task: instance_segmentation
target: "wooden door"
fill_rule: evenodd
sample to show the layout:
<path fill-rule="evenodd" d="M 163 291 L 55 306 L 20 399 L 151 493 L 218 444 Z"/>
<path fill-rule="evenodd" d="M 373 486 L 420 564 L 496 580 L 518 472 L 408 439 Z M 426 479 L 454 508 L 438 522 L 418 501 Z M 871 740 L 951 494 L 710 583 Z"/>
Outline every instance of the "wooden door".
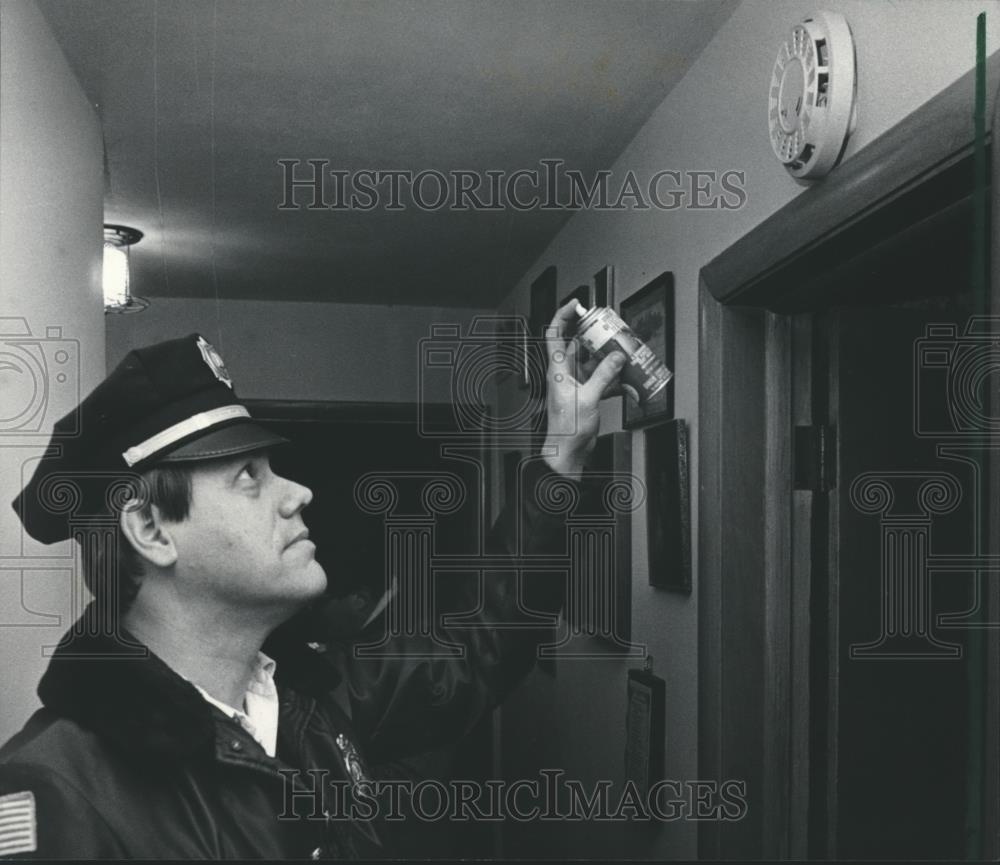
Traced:
<path fill-rule="evenodd" d="M 989 363 L 989 342 L 968 295 L 941 296 L 928 284 L 911 286 L 917 300 L 877 306 L 852 306 L 816 314 L 813 333 L 814 415 L 829 431 L 828 490 L 816 492 L 812 519 L 810 647 L 813 696 L 810 708 L 809 855 L 842 858 L 963 858 L 979 851 L 984 744 L 984 627 L 990 623 L 984 605 L 993 575 L 983 569 L 985 546 L 979 533 L 984 496 L 983 440 L 976 425 L 974 404 L 962 420 L 959 388 L 971 386 L 962 376 L 983 377 L 975 363 Z"/>

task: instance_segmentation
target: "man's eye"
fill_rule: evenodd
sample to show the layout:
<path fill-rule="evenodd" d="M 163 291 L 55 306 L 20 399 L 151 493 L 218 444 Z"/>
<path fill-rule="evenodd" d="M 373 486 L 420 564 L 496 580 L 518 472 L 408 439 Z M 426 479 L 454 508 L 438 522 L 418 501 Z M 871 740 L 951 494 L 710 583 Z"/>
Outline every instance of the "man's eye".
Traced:
<path fill-rule="evenodd" d="M 256 479 L 257 474 L 254 466 L 251 462 L 242 467 L 237 476 L 237 480 L 252 480 Z"/>

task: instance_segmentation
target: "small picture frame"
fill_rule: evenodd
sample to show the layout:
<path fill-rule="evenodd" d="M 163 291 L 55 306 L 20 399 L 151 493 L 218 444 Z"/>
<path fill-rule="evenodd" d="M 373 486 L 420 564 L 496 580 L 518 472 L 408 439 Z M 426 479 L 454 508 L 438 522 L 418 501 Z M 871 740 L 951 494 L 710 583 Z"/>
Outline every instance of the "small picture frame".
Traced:
<path fill-rule="evenodd" d="M 593 302 L 592 306 L 615 308 L 614 285 L 614 265 L 606 265 L 594 275 L 594 288 L 592 296 Z"/>
<path fill-rule="evenodd" d="M 688 428 L 685 420 L 677 419 L 651 427 L 645 431 L 645 480 L 647 495 L 647 534 L 649 570 L 648 580 L 650 586 L 689 595 L 692 587 L 691 568 L 691 532 Z"/>
<path fill-rule="evenodd" d="M 593 306 L 592 291 L 591 286 L 585 284 L 581 284 L 570 293 L 562 298 L 559 302 L 557 308 L 561 308 L 571 300 L 576 300 L 586 308 L 589 309 Z"/>
<path fill-rule="evenodd" d="M 559 309 L 571 300 L 575 300 L 589 310 L 594 306 L 592 286 L 585 284 L 581 284 L 572 292 L 559 301 Z M 585 379 L 581 372 L 580 366 L 588 361 L 590 356 L 584 345 L 577 343 L 576 365 L 572 374 L 579 380 Z M 564 336 L 568 338 L 576 336 L 579 318 L 574 317 L 566 323 L 564 330 Z"/>
<path fill-rule="evenodd" d="M 529 325 L 530 333 L 525 335 L 523 342 L 523 366 L 521 372 L 520 386 L 525 389 L 532 385 L 532 369 L 541 370 L 543 376 L 546 367 L 544 353 L 541 349 L 541 341 L 545 335 L 545 329 L 555 314 L 557 307 L 557 268 L 551 264 L 531 283 L 529 303 Z M 544 391 L 544 381 L 535 384 Z M 533 352 L 537 355 L 532 361 L 529 352 Z"/>
<path fill-rule="evenodd" d="M 521 375 L 522 365 L 523 360 L 521 356 L 522 333 L 526 327 L 523 319 L 510 315 L 503 315 L 496 318 L 494 325 L 494 333 L 496 350 L 497 366 L 496 378 L 498 382 L 502 382 L 510 378 L 514 374 Z"/>
<path fill-rule="evenodd" d="M 631 433 L 617 432 L 600 435 L 584 469 L 582 481 L 589 491 L 573 514 L 574 518 L 581 519 L 592 525 L 600 535 L 602 525 L 612 525 L 613 545 L 591 563 L 597 569 L 590 573 L 593 591 L 578 608 L 571 604 L 566 612 L 567 619 L 583 632 L 596 636 L 611 649 L 628 652 L 632 634 L 631 609 L 631 539 L 632 513 L 630 507 L 618 506 L 620 496 L 611 494 L 615 485 L 632 482 Z"/>
<path fill-rule="evenodd" d="M 674 280 L 672 272 L 664 272 L 626 299 L 621 302 L 620 315 L 638 337 L 646 343 L 672 372 L 674 368 L 675 322 L 674 301 Z M 674 383 L 672 379 L 666 386 L 643 406 L 626 397 L 622 401 L 622 429 L 632 429 L 672 418 L 674 414 Z"/>
<path fill-rule="evenodd" d="M 643 796 L 648 796 L 651 787 L 663 778 L 665 767 L 665 746 L 666 740 L 665 717 L 665 680 L 652 673 L 652 656 L 647 656 L 647 663 L 643 670 L 634 669 L 627 672 L 627 693 L 625 765 L 625 778 L 632 783 Z"/>

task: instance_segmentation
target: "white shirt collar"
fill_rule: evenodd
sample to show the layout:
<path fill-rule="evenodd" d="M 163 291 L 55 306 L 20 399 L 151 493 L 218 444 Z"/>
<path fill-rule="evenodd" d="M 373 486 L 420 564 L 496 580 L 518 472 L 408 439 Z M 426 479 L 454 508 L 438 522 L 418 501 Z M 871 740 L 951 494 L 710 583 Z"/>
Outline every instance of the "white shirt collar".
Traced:
<path fill-rule="evenodd" d="M 276 662 L 262 652 L 258 652 L 256 664 L 244 698 L 244 710 L 235 708 L 216 699 L 195 683 L 191 682 L 204 699 L 221 710 L 229 717 L 237 721 L 262 747 L 269 757 L 275 757 L 276 751 L 279 705 L 277 690 L 274 681 Z"/>

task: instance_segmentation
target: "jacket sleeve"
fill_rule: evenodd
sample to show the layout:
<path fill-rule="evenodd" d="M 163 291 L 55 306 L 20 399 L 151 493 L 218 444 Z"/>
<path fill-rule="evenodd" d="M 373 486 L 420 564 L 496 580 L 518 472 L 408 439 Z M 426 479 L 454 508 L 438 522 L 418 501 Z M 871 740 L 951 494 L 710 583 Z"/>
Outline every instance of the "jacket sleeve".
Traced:
<path fill-rule="evenodd" d="M 539 568 L 538 556 L 566 556 L 566 516 L 561 511 L 560 485 L 580 486 L 550 469 L 540 458 L 525 464 L 519 500 L 508 503 L 493 526 L 485 543 L 485 551 L 497 565 L 450 607 L 466 610 L 461 627 L 436 624 L 432 636 L 391 634 L 385 620 L 376 620 L 359 639 L 376 642 L 384 638 L 377 657 L 363 657 L 348 647 L 342 662 L 354 727 L 362 734 L 370 760 L 377 764 L 430 750 L 461 738 L 489 710 L 496 706 L 533 667 L 540 644 L 552 641 L 559 612 L 564 602 L 568 575 L 564 570 Z M 446 642 L 460 647 L 458 655 Z"/>
<path fill-rule="evenodd" d="M 125 858 L 126 852 L 107 824 L 86 798 L 61 776 L 46 767 L 32 764 L 0 764 L 0 859 L 69 859 L 76 860 Z"/>

